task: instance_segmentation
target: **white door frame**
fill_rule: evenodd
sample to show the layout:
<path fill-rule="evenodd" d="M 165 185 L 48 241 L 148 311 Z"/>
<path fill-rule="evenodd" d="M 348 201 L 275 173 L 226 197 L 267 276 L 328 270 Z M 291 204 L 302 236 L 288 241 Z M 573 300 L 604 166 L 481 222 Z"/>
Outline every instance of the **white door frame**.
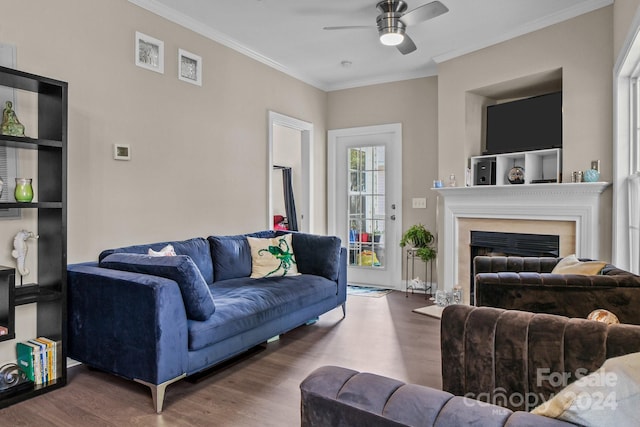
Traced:
<path fill-rule="evenodd" d="M 273 126 L 278 125 L 290 128 L 301 132 L 301 182 L 302 187 L 296 196 L 296 207 L 299 219 L 300 230 L 312 234 L 314 229 L 313 216 L 313 165 L 311 157 L 313 152 L 313 132 L 314 128 L 313 123 L 304 121 L 269 110 L 268 113 L 268 175 L 267 186 L 268 196 L 267 225 L 268 229 L 273 229 L 273 199 L 272 195 L 273 173 Z"/>
<path fill-rule="evenodd" d="M 392 144 L 398 149 L 392 169 L 397 171 L 392 191 L 399 200 L 387 200 L 386 204 L 395 204 L 396 208 L 392 213 L 397 218 L 393 221 L 395 234 L 400 238 L 402 231 L 402 127 L 401 123 L 390 124 L 330 130 L 328 132 L 328 161 L 327 172 L 328 186 L 327 197 L 328 219 L 328 234 L 339 236 L 343 235 L 338 228 L 338 215 L 345 214 L 337 212 L 338 206 L 337 176 L 338 170 L 337 160 L 338 152 L 338 138 L 385 134 L 392 134 Z M 390 285 L 397 289 L 402 289 L 402 251 L 396 250 L 397 256 L 388 258 L 387 266 L 390 272 L 391 280 Z M 385 246 L 390 247 L 395 242 L 389 241 Z M 348 246 L 348 240 L 342 244 Z"/>

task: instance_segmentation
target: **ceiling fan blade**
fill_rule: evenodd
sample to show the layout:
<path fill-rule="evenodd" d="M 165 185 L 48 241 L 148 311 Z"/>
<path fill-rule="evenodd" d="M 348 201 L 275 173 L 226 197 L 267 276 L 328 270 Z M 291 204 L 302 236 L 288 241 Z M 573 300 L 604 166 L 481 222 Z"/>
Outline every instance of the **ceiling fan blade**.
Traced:
<path fill-rule="evenodd" d="M 334 26 L 330 27 L 323 27 L 324 30 L 336 30 L 355 29 L 375 29 L 378 27 L 374 26 Z"/>
<path fill-rule="evenodd" d="M 439 1 L 436 0 L 418 7 L 402 15 L 400 19 L 407 27 L 436 17 L 450 11 L 447 7 Z"/>
<path fill-rule="evenodd" d="M 408 54 L 416 50 L 417 48 L 415 44 L 411 38 L 405 33 L 403 42 L 395 47 L 404 55 Z"/>

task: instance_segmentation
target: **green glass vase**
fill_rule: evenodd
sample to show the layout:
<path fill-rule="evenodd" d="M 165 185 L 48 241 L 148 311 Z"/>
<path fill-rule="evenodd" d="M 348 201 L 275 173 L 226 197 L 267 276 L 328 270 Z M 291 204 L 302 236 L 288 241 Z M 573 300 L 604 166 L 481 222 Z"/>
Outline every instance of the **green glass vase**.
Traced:
<path fill-rule="evenodd" d="M 32 179 L 26 178 L 16 178 L 15 196 L 16 202 L 30 202 L 33 200 L 33 196 Z"/>

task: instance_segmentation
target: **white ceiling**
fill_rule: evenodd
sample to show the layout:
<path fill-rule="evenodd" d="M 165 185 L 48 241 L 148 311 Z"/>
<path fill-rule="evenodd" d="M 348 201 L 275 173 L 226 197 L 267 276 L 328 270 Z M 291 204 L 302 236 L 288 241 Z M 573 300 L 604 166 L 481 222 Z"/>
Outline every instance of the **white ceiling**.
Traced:
<path fill-rule="evenodd" d="M 334 90 L 433 75 L 437 74 L 437 63 L 574 17 L 611 4 L 614 0 L 441 0 L 449 9 L 448 13 L 408 28 L 407 32 L 419 48 L 411 54 L 403 55 L 394 47 L 382 46 L 378 39 L 375 23 L 378 13 L 376 6 L 376 0 L 130 0 L 129 1 L 323 90 Z M 326 31 L 323 26 L 372 25 L 373 29 Z M 407 0 L 409 11 L 431 0 Z M 352 64 L 347 68 L 340 64 L 347 60 Z"/>

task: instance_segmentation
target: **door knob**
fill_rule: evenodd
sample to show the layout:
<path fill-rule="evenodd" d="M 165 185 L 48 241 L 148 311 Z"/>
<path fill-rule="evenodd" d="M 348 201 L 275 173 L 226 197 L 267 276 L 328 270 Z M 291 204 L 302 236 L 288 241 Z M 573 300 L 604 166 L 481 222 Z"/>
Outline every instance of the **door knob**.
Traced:
<path fill-rule="evenodd" d="M 392 215 L 391 214 L 390 219 L 395 221 L 396 219 L 396 215 Z"/>

